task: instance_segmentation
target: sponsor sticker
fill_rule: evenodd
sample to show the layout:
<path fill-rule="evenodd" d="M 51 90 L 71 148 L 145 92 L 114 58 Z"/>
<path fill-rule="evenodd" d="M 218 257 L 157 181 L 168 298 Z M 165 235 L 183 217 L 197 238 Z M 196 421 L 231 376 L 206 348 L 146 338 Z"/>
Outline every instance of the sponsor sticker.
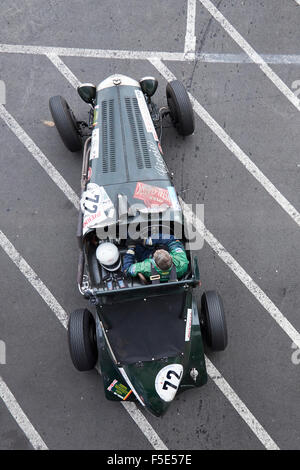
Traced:
<path fill-rule="evenodd" d="M 168 189 L 158 187 L 150 185 L 140 182 L 138 182 L 136 186 L 135 191 L 133 196 L 135 199 L 139 199 L 143 201 L 146 207 L 159 206 L 165 204 L 168 206 L 173 206 L 169 194 Z"/>
<path fill-rule="evenodd" d="M 126 386 L 116 380 L 115 380 L 109 385 L 110 386 L 106 389 L 111 392 L 123 400 L 126 400 L 132 392 L 133 391 Z"/>
<path fill-rule="evenodd" d="M 135 90 L 135 92 L 138 102 L 141 113 L 142 116 L 144 121 L 147 132 L 152 133 L 156 141 L 158 141 L 158 138 L 153 122 L 148 108 L 143 94 L 141 90 Z"/>
<path fill-rule="evenodd" d="M 115 214 L 115 210 L 112 202 L 104 188 L 99 186 L 95 183 L 88 183 L 87 189 L 83 194 L 80 203 L 82 211 L 84 215 L 83 220 L 83 234 L 85 234 L 88 229 L 103 226 L 103 222 L 108 223 L 109 220 L 113 220 Z"/>
<path fill-rule="evenodd" d="M 192 322 L 192 309 L 188 309 L 187 312 L 186 323 L 185 336 L 185 340 L 186 342 L 190 341 L 191 332 Z"/>
<path fill-rule="evenodd" d="M 169 402 L 173 400 L 175 396 L 181 381 L 183 373 L 183 366 L 180 364 L 170 364 L 159 371 L 156 377 L 155 382 L 155 387 L 156 391 L 160 398 L 166 402 Z"/>
<path fill-rule="evenodd" d="M 93 130 L 92 135 L 92 141 L 90 155 L 90 160 L 92 160 L 99 157 L 99 128 L 97 128 Z"/>

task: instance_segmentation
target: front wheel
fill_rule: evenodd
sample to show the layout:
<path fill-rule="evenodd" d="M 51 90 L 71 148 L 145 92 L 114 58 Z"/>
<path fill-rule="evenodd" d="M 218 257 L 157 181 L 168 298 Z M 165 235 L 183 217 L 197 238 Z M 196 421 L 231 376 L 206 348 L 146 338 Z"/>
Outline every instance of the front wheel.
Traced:
<path fill-rule="evenodd" d="M 194 131 L 195 127 L 194 120 L 194 114 L 192 106 L 187 92 L 182 82 L 175 80 L 168 83 L 166 89 L 166 93 L 168 105 L 172 121 L 177 130 L 180 135 L 185 136 L 191 135 Z"/>
<path fill-rule="evenodd" d="M 49 103 L 50 112 L 51 112 L 53 120 L 62 140 L 65 145 L 71 152 L 75 152 L 81 150 L 82 146 L 82 141 L 79 135 L 77 126 L 77 122 L 73 113 L 67 102 L 63 97 L 58 95 L 50 98 Z"/>
<path fill-rule="evenodd" d="M 69 319 L 68 330 L 69 349 L 72 361 L 76 369 L 80 371 L 87 371 L 93 369 L 96 364 L 98 356 L 96 336 L 96 326 L 94 318 L 90 311 L 86 309 L 79 309 L 72 312 Z"/>
<path fill-rule="evenodd" d="M 201 321 L 204 337 L 209 347 L 215 351 L 221 351 L 225 349 L 228 342 L 226 321 L 222 299 L 218 293 L 214 291 L 206 291 L 201 298 Z"/>

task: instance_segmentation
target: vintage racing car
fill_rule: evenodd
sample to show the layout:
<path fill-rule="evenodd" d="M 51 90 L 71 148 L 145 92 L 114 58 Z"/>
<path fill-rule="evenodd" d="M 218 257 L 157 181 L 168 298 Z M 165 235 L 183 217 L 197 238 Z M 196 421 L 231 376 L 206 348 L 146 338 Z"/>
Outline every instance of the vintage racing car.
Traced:
<path fill-rule="evenodd" d="M 84 84 L 78 87 L 79 96 L 90 105 L 88 122 L 77 120 L 64 98 L 57 96 L 50 98 L 49 105 L 56 127 L 66 147 L 73 152 L 83 149 L 81 209 L 79 215 L 77 234 L 79 245 L 78 284 L 80 293 L 95 306 L 95 314 L 86 309 L 78 309 L 70 314 L 68 333 L 70 354 L 74 365 L 79 371 L 92 370 L 97 364 L 101 372 L 106 396 L 108 400 L 134 400 L 157 416 L 163 414 L 177 393 L 205 384 L 207 377 L 202 336 L 212 350 L 224 350 L 227 344 L 227 332 L 222 300 L 215 291 L 203 292 L 199 309 L 193 292 L 200 284 L 197 255 L 189 248 L 184 215 L 163 156 L 161 145 L 162 120 L 169 115 L 180 136 L 188 136 L 194 133 L 194 114 L 188 95 L 182 83 L 176 80 L 168 83 L 166 88 L 167 106 L 159 108 L 151 101 L 159 83 L 152 77 L 146 77 L 138 81 L 126 76 L 117 74 L 109 77 L 98 85 Z M 182 278 L 171 277 L 163 283 L 156 275 L 147 280 L 143 276 L 127 277 L 122 270 L 123 262 L 129 244 L 142 244 L 151 236 L 166 233 L 177 235 L 178 230 L 189 261 L 189 269 Z"/>

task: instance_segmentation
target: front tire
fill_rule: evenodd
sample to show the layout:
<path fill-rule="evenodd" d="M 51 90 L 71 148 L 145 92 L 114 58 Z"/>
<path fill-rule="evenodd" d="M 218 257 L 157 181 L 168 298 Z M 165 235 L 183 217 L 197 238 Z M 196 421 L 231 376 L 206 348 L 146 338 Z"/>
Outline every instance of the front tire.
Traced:
<path fill-rule="evenodd" d="M 72 361 L 76 369 L 80 371 L 87 371 L 93 369 L 96 364 L 98 356 L 96 336 L 96 326 L 94 318 L 90 311 L 86 309 L 79 309 L 71 313 L 69 320 L 68 331 L 69 349 Z"/>
<path fill-rule="evenodd" d="M 222 300 L 219 294 L 214 291 L 206 291 L 201 298 L 201 322 L 205 340 L 209 347 L 214 351 L 222 351 L 226 348 L 228 341 L 227 329 L 224 309 Z"/>
<path fill-rule="evenodd" d="M 58 95 L 50 98 L 49 102 L 49 106 L 50 110 L 53 120 L 62 140 L 65 145 L 71 152 L 75 152 L 81 150 L 82 146 L 82 142 L 81 138 L 78 133 L 77 124 L 75 117 L 72 111 L 67 102 L 63 97 Z"/>
<path fill-rule="evenodd" d="M 191 135 L 194 131 L 195 127 L 194 118 L 194 114 L 192 106 L 187 92 L 183 84 L 179 80 L 175 80 L 168 83 L 166 87 L 166 93 L 168 105 L 172 121 L 177 130 L 180 135 L 185 136 Z"/>

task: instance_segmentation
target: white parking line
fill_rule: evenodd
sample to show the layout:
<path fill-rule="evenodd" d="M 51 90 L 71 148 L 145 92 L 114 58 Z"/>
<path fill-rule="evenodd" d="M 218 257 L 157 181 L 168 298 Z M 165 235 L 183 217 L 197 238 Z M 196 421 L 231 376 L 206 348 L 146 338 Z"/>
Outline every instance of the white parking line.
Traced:
<path fill-rule="evenodd" d="M 43 440 L 31 423 L 28 418 L 24 412 L 21 408 L 14 396 L 0 375 L 0 398 L 2 399 L 8 410 L 31 444 L 35 450 L 48 450 L 48 448 Z"/>
<path fill-rule="evenodd" d="M 300 7 L 300 0 L 295 0 L 295 1 Z"/>
<path fill-rule="evenodd" d="M 165 61 L 192 61 L 196 59 L 201 62 L 222 63 L 246 63 L 254 64 L 253 60 L 246 54 L 216 53 L 205 53 L 187 54 L 180 52 L 148 51 L 107 50 L 95 49 L 68 48 L 45 46 L 18 45 L 0 44 L 0 52 L 7 53 L 43 55 L 70 57 L 95 58 L 106 59 L 123 59 L 146 60 L 153 58 L 158 58 Z M 300 55 L 294 54 L 260 54 L 260 56 L 266 63 L 275 64 L 291 64 L 300 65 Z"/>
<path fill-rule="evenodd" d="M 32 155 L 53 181 L 63 192 L 73 205 L 74 204 L 77 209 L 79 209 L 79 198 L 73 190 L 62 176 L 51 163 L 44 154 L 28 135 L 24 130 L 7 110 L 3 105 L 0 105 L 0 116 L 6 124 Z"/>
<path fill-rule="evenodd" d="M 231 404 L 261 442 L 267 450 L 279 450 L 278 446 L 255 417 L 237 395 L 228 383 L 222 376 L 218 370 L 206 356 L 206 362 L 207 372 L 210 377 L 230 402 Z"/>
<path fill-rule="evenodd" d="M 68 318 L 67 314 L 45 285 L 4 234 L 1 230 L 0 233 L 0 245 L 6 253 L 33 287 L 39 294 L 52 311 L 63 326 L 67 329 Z M 257 437 L 267 449 L 273 449 L 278 447 L 273 440 L 233 390 L 228 383 L 206 356 L 206 362 L 208 369 L 208 374 L 231 404 Z M 126 410 L 148 440 L 155 450 L 167 450 L 166 446 L 141 412 L 134 403 L 130 402 L 127 403 L 121 402 Z"/>
<path fill-rule="evenodd" d="M 195 58 L 200 62 L 214 63 L 235 64 L 254 64 L 247 54 L 241 53 L 242 54 L 220 53 L 196 53 Z M 261 54 L 261 56 L 266 63 L 281 65 L 279 64 L 292 65 L 300 65 L 300 55 L 284 54 Z M 186 59 L 188 61 L 188 55 Z"/>
<path fill-rule="evenodd" d="M 81 83 L 77 78 L 66 65 L 56 54 L 52 53 L 47 53 L 46 55 L 49 59 L 57 68 L 71 84 L 74 88 L 77 88 Z"/>
<path fill-rule="evenodd" d="M 296 209 L 280 192 L 273 184 L 252 161 L 224 130 L 212 117 L 198 101 L 189 93 L 189 95 L 195 111 L 198 115 L 205 123 L 218 137 L 224 144 L 244 166 L 251 174 L 264 188 L 293 220 L 300 227 L 300 214 Z M 151 59 L 149 60 L 165 79 L 169 81 L 177 79 L 175 76 L 160 59 Z"/>
<path fill-rule="evenodd" d="M 167 446 L 163 442 L 147 420 L 145 418 L 141 411 L 136 407 L 135 403 L 131 402 L 121 401 L 121 403 L 126 410 L 139 428 L 144 435 L 146 435 L 153 448 L 157 450 L 168 450 Z"/>
<path fill-rule="evenodd" d="M 296 96 L 279 77 L 267 64 L 263 59 L 242 36 L 238 32 L 223 15 L 213 4 L 210 0 L 199 0 L 201 3 L 210 13 L 221 25 L 224 29 L 231 37 L 244 51 L 252 60 L 253 62 L 257 64 L 262 71 L 296 108 L 300 112 L 300 100 Z"/>
<path fill-rule="evenodd" d="M 110 50 L 94 49 L 71 48 L 65 47 L 38 46 L 22 45 L 0 44 L 0 52 L 9 53 L 31 54 L 38 55 L 43 55 L 52 54 L 60 56 L 94 58 L 113 59 L 122 59 L 145 60 L 151 57 L 159 57 L 165 60 L 180 61 L 184 60 L 184 52 L 171 52 L 149 51 Z"/>
<path fill-rule="evenodd" d="M 46 286 L 13 245 L 0 229 L 0 245 L 5 252 L 48 306 L 53 312 L 64 328 L 67 329 L 68 323 L 68 315 Z M 167 448 L 150 424 L 133 402 L 131 406 L 125 405 L 126 410 L 139 427 L 152 446 L 157 450 L 165 450 Z M 14 407 L 9 408 L 16 420 L 16 413 L 12 413 L 18 408 Z M 28 424 L 26 430 L 31 429 Z M 1 392 L 1 382 L 0 384 L 0 394 Z"/>
<path fill-rule="evenodd" d="M 187 21 L 185 41 L 184 51 L 185 55 L 188 54 L 192 54 L 191 59 L 195 58 L 195 53 L 196 39 L 195 32 L 196 10 L 196 0 L 187 0 Z"/>
<path fill-rule="evenodd" d="M 0 245 L 13 262 L 40 296 L 53 312 L 58 319 L 65 328 L 67 328 L 68 320 L 68 316 L 64 310 L 57 301 L 49 290 L 33 270 L 19 253 L 14 246 L 0 229 Z"/>

